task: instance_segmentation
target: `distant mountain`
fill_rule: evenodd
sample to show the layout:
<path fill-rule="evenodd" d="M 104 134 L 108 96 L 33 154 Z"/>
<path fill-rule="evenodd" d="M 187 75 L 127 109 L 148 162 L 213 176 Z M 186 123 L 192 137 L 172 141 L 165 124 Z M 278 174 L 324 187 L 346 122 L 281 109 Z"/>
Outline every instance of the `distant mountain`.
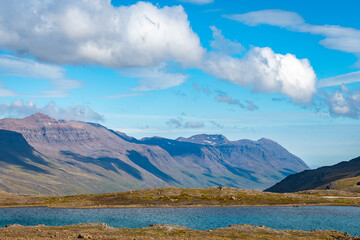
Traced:
<path fill-rule="evenodd" d="M 326 189 L 349 190 L 356 191 L 360 192 L 360 188 L 357 184 L 360 180 L 358 176 L 360 176 L 360 157 L 358 157 L 349 161 L 345 161 L 332 166 L 321 167 L 317 169 L 313 170 L 307 170 L 287 177 L 280 182 L 269 188 L 264 191 L 284 193 L 287 192 L 295 192 L 304 190 L 317 189 Z M 341 185 L 338 183 L 342 183 Z"/>
<path fill-rule="evenodd" d="M 198 144 L 209 145 L 217 145 L 229 143 L 229 141 L 225 136 L 217 134 L 212 135 L 202 134 L 198 134 L 200 135 L 195 135 L 191 137 L 187 138 L 179 137 L 181 138 L 176 139 L 177 141 L 194 143 Z"/>
<path fill-rule="evenodd" d="M 158 137 L 138 139 L 126 135 L 106 128 L 98 124 L 75 121 L 59 121 L 43 114 L 39 113 L 22 119 L 0 119 L 0 126 L 0 190 L 17 193 L 71 194 L 76 193 L 93 193 L 112 192 L 144 188 L 169 186 L 182 187 L 195 187 L 226 186 L 250 189 L 263 189 L 282 179 L 288 175 L 308 169 L 307 165 L 301 160 L 273 141 L 266 139 L 255 141 L 246 140 L 230 141 L 221 135 L 198 135 L 188 138 L 181 138 L 173 140 Z"/>

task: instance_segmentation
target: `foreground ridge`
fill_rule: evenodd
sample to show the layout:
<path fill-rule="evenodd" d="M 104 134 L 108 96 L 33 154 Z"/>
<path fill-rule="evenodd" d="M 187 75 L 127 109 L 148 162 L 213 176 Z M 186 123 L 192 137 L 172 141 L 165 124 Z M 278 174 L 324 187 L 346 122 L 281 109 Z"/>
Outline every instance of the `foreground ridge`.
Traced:
<path fill-rule="evenodd" d="M 273 186 L 265 190 L 265 191 L 282 193 L 287 192 L 294 192 L 314 189 L 325 190 L 340 190 L 360 193 L 360 156 L 349 161 L 344 161 L 334 165 L 330 166 L 326 166 L 311 170 L 307 170 L 296 174 L 291 175 L 287 177 Z"/>
<path fill-rule="evenodd" d="M 72 196 L 49 196 L 27 195 L 0 193 L 0 207 L 33 207 L 38 206 L 58 208 L 115 208 L 138 207 L 193 207 L 232 206 L 289 206 L 326 205 L 360 206 L 360 194 L 348 192 L 323 190 L 299 192 L 297 193 L 274 193 L 222 187 L 184 189 L 171 187 L 164 188 L 146 189 L 126 192 L 99 194 L 71 195 Z"/>

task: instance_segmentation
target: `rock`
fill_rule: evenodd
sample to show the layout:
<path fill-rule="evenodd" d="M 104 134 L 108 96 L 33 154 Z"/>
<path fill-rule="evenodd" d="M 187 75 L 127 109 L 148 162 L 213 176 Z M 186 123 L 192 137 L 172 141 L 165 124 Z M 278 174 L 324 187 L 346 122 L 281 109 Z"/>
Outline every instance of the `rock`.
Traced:
<path fill-rule="evenodd" d="M 146 228 L 155 228 L 165 230 L 167 232 L 174 230 L 187 230 L 188 228 L 184 226 L 173 225 L 159 224 L 153 224 Z"/>
<path fill-rule="evenodd" d="M 83 239 L 91 239 L 91 236 L 86 233 L 87 234 L 80 234 L 79 233 L 78 238 Z"/>
<path fill-rule="evenodd" d="M 90 227 L 94 227 L 106 229 L 112 229 L 114 228 L 110 226 L 105 223 L 78 223 L 80 224 L 70 225 L 78 228 Z"/>
<path fill-rule="evenodd" d="M 22 225 L 18 224 L 10 224 L 5 226 L 6 228 L 13 227 L 24 227 Z"/>

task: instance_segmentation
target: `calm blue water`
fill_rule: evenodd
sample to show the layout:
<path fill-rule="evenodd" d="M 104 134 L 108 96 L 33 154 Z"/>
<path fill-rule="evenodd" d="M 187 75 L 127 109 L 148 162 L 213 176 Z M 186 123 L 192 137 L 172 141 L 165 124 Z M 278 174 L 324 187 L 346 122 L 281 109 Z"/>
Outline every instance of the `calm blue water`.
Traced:
<path fill-rule="evenodd" d="M 309 206 L 305 207 L 242 207 L 220 208 L 216 207 L 212 208 L 155 208 L 101 209 L 63 209 L 41 208 L 6 208 L 0 209 L 0 227 L 10 224 L 33 225 L 43 224 L 56 226 L 92 222 L 102 222 L 114 227 L 138 228 L 148 226 L 151 224 L 167 224 L 182 225 L 194 229 L 200 229 L 202 230 L 223 227 L 233 224 L 243 224 L 264 225 L 271 228 L 280 229 L 310 230 L 315 229 L 332 229 L 347 232 L 353 235 L 360 235 L 360 208 L 354 207 L 328 206 Z"/>

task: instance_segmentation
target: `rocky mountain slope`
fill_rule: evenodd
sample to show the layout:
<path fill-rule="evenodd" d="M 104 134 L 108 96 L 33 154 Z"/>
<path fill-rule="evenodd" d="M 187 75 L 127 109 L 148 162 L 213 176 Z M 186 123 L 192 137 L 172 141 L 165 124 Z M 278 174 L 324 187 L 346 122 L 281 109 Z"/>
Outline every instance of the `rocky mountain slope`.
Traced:
<path fill-rule="evenodd" d="M 71 194 L 80 193 L 91 193 L 114 192 L 142 188 L 172 186 L 179 187 L 206 187 L 223 185 L 233 187 L 251 189 L 263 189 L 270 186 L 290 174 L 302 171 L 308 168 L 305 163 L 273 141 L 266 139 L 261 139 L 257 141 L 243 140 L 231 142 L 221 135 L 198 135 L 187 139 L 181 138 L 174 140 L 154 137 L 139 140 L 118 132 L 113 131 L 97 124 L 73 121 L 59 121 L 40 113 L 21 119 L 0 119 L 0 151 L 0 190 L 16 193 Z"/>
<path fill-rule="evenodd" d="M 360 177 L 360 157 L 358 157 L 349 161 L 345 161 L 332 166 L 321 167 L 317 169 L 313 170 L 307 170 L 287 177 L 280 182 L 269 188 L 264 191 L 284 193 L 287 192 L 294 192 L 313 189 L 328 189 L 345 190 L 349 190 L 357 192 L 360 192 L 360 186 L 356 184 L 360 182 L 359 175 Z"/>

